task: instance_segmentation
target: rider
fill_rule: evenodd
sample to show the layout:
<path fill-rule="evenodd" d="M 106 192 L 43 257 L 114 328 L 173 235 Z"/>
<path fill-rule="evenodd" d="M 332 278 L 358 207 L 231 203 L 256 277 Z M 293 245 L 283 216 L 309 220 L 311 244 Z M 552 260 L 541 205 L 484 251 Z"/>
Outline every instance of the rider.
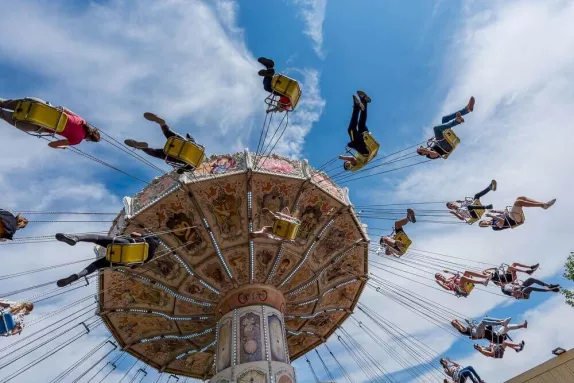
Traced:
<path fill-rule="evenodd" d="M 425 156 L 430 159 L 437 159 L 453 150 L 453 148 L 445 139 L 443 134 L 445 130 L 451 128 L 464 122 L 463 116 L 473 111 L 475 102 L 474 97 L 471 97 L 467 105 L 459 111 L 443 117 L 442 120 L 442 125 L 436 126 L 433 128 L 434 132 L 434 137 L 429 138 L 426 142 L 430 145 L 428 148 L 420 147 L 417 149 L 417 153 L 422 156 Z"/>
<path fill-rule="evenodd" d="M 83 140 L 91 142 L 100 142 L 100 134 L 97 128 L 93 127 L 81 117 L 64 107 L 60 107 L 67 116 L 67 123 L 63 131 L 55 133 L 65 138 L 59 140 L 53 141 L 48 144 L 51 148 L 64 149 L 68 146 L 80 144 Z M 32 101 L 49 105 L 49 103 L 39 98 L 13 99 L 0 99 L 0 118 L 12 125 L 23 131 L 33 133 L 51 133 L 53 132 L 40 126 L 27 122 L 21 122 L 14 120 L 13 115 L 18 104 L 23 101 Z"/>
<path fill-rule="evenodd" d="M 510 325 L 511 318 L 507 318 L 503 320 L 491 318 L 484 318 L 477 324 L 466 319 L 466 321 L 469 327 L 464 326 L 461 322 L 455 319 L 451 322 L 452 326 L 456 328 L 460 333 L 465 335 L 474 340 L 481 339 L 487 339 L 494 343 L 500 343 L 506 339 L 506 335 L 508 331 L 526 328 L 528 324 L 527 321 L 519 325 Z"/>
<path fill-rule="evenodd" d="M 435 273 L 435 281 L 443 288 L 450 291 L 453 291 L 457 297 L 462 296 L 467 298 L 468 294 L 464 288 L 468 283 L 475 284 L 482 284 L 485 286 L 487 286 L 490 280 L 490 276 L 469 271 L 465 271 L 461 276 L 460 273 L 453 273 L 447 270 L 443 271 L 454 276 L 447 278 L 443 275 L 439 273 Z"/>
<path fill-rule="evenodd" d="M 405 231 L 401 228 L 409 222 L 416 223 L 415 211 L 411 209 L 407 209 L 407 217 L 399 220 L 395 222 L 394 228 L 395 234 L 391 236 L 382 236 L 380 240 L 380 246 L 386 245 L 385 255 L 393 255 L 399 256 L 403 255 L 406 251 L 402 242 L 396 240 L 395 238 L 397 234 Z"/>
<path fill-rule="evenodd" d="M 506 341 L 505 341 L 499 344 L 490 343 L 488 347 L 483 347 L 477 344 L 474 344 L 474 348 L 482 354 L 488 357 L 498 359 L 502 359 L 505 351 L 507 347 L 514 349 L 517 353 L 523 351 L 525 344 L 524 340 L 518 344 Z"/>
<path fill-rule="evenodd" d="M 94 234 L 70 234 L 56 233 L 55 238 L 59 241 L 64 242 L 72 246 L 79 242 L 87 242 L 96 244 L 100 246 L 105 247 L 114 244 L 148 243 L 149 247 L 148 256 L 144 263 L 148 262 L 153 258 L 160 243 L 156 235 L 150 235 L 142 236 L 142 234 L 137 232 L 130 233 L 131 238 L 105 236 Z M 110 262 L 105 257 L 101 257 L 90 264 L 78 274 L 73 274 L 66 278 L 57 281 L 58 287 L 63 287 L 68 285 L 82 277 L 89 275 L 100 269 L 105 268 L 110 266 Z"/>
<path fill-rule="evenodd" d="M 28 223 L 28 220 L 19 214 L 15 216 L 10 212 L 6 210 L 0 209 L 0 242 L 8 240 L 12 240 L 14 235 L 16 231 L 22 229 L 26 227 Z"/>
<path fill-rule="evenodd" d="M 560 285 L 556 284 L 549 284 L 539 280 L 533 278 L 529 278 L 520 284 L 517 280 L 511 283 L 504 284 L 501 288 L 502 293 L 520 300 L 525 299 L 529 299 L 532 292 L 560 292 Z M 537 284 L 546 288 L 531 287 L 533 284 Z"/>
<path fill-rule="evenodd" d="M 440 361 L 445 373 L 452 378 L 454 382 L 459 383 L 464 383 L 468 378 L 474 383 L 485 383 L 480 377 L 472 366 L 463 367 L 459 364 L 453 361 L 448 358 L 441 358 Z"/>
<path fill-rule="evenodd" d="M 489 192 L 492 191 L 496 191 L 497 185 L 496 180 L 492 180 L 489 186 L 483 190 L 478 193 L 474 195 L 472 203 L 468 204 L 467 205 L 466 201 L 458 200 L 455 202 L 447 202 L 446 205 L 452 215 L 463 221 L 467 222 L 477 220 L 481 217 L 474 211 L 477 210 L 492 209 L 494 205 L 475 205 L 473 204 Z"/>
<path fill-rule="evenodd" d="M 273 234 L 273 226 L 264 226 L 258 231 L 250 233 L 251 239 L 258 238 L 281 239 Z M 262 212 L 272 215 L 275 220 L 283 219 L 288 220 L 293 220 L 293 217 L 291 216 L 289 208 L 285 207 L 281 212 L 276 212 L 274 213 L 265 207 Z"/>
<path fill-rule="evenodd" d="M 527 197 L 521 196 L 516 199 L 510 211 L 491 210 L 491 213 L 495 213 L 498 215 L 486 214 L 487 217 L 492 218 L 491 220 L 483 220 L 479 222 L 479 227 L 492 227 L 493 230 L 498 231 L 507 229 L 522 224 L 524 221 L 524 216 L 523 207 L 540 207 L 546 210 L 555 204 L 556 200 L 555 198 L 545 203 L 536 201 Z"/>
<path fill-rule="evenodd" d="M 289 98 L 274 91 L 272 87 L 272 80 L 275 74 L 274 64 L 275 65 L 273 60 L 263 57 L 258 58 L 258 62 L 265 66 L 266 68 L 259 71 L 258 74 L 263 77 L 263 84 L 264 90 L 275 95 L 279 96 L 279 100 L 276 106 L 271 107 L 265 111 L 266 113 L 279 112 L 289 111 L 293 110 L 292 104 Z"/>
<path fill-rule="evenodd" d="M 348 133 L 351 141 L 346 145 L 350 148 L 353 149 L 357 152 L 357 156 L 349 155 L 350 156 L 342 155 L 337 158 L 344 160 L 344 170 L 359 169 L 367 164 L 370 153 L 364 140 L 363 133 L 370 132 L 369 131 L 366 125 L 367 117 L 367 107 L 371 100 L 371 99 L 364 91 L 358 90 L 356 94 L 360 97 L 353 95 L 353 109 L 352 114 L 348 128 Z"/>
<path fill-rule="evenodd" d="M 21 333 L 24 327 L 24 316 L 29 314 L 34 308 L 34 304 L 30 302 L 19 303 L 5 300 L 0 300 L 0 312 L 5 311 L 11 313 L 14 321 L 15 325 L 12 330 L 6 333 L 0 334 L 0 335 L 5 336 L 16 335 Z"/>
<path fill-rule="evenodd" d="M 169 161 L 170 162 L 186 166 L 182 170 L 187 171 L 192 169 L 191 165 L 186 164 L 185 162 L 174 157 L 166 155 L 163 149 L 155 149 L 149 148 L 147 142 L 141 142 L 131 139 L 126 139 L 124 142 L 127 146 L 141 150 L 150 156 L 160 159 Z M 164 119 L 150 112 L 145 112 L 143 116 L 148 120 L 157 123 L 160 127 L 166 139 L 168 139 L 175 136 L 175 137 L 195 143 L 195 141 L 191 135 L 187 133 L 185 139 L 180 135 L 169 128 Z"/>
<path fill-rule="evenodd" d="M 510 283 L 514 282 L 517 278 L 517 272 L 521 272 L 525 273 L 529 275 L 533 274 L 539 266 L 539 263 L 531 266 L 524 265 L 516 262 L 511 265 L 505 268 L 504 267 L 498 268 L 490 268 L 483 271 L 484 274 L 491 274 L 491 280 L 495 285 L 500 286 Z"/>

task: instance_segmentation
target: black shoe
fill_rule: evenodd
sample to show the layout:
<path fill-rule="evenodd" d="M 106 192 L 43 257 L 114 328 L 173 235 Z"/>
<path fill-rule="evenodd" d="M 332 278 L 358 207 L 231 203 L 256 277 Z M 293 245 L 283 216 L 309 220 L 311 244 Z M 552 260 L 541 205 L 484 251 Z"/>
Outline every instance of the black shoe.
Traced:
<path fill-rule="evenodd" d="M 145 142 L 141 142 L 131 139 L 127 139 L 123 141 L 127 146 L 136 149 L 144 149 L 148 148 L 148 144 Z"/>
<path fill-rule="evenodd" d="M 259 57 L 257 61 L 263 65 L 268 69 L 273 69 L 275 64 L 273 60 L 263 57 Z"/>
<path fill-rule="evenodd" d="M 491 183 L 491 191 L 496 191 L 497 187 L 497 182 L 496 180 L 492 180 Z"/>
<path fill-rule="evenodd" d="M 416 219 L 414 210 L 410 209 L 407 209 L 407 217 L 410 222 L 415 223 L 416 223 Z"/>
<path fill-rule="evenodd" d="M 371 98 L 363 91 L 358 89 L 357 94 L 363 104 L 366 104 L 371 102 Z"/>
<path fill-rule="evenodd" d="M 187 140 L 192 142 L 195 143 L 195 141 L 192 136 L 188 133 L 186 133 L 186 138 Z"/>
<path fill-rule="evenodd" d="M 275 70 L 273 69 L 263 69 L 258 71 L 258 74 L 263 77 L 270 77 L 274 76 L 275 72 Z"/>
<path fill-rule="evenodd" d="M 60 287 L 64 287 L 78 280 L 79 278 L 77 274 L 73 274 L 66 278 L 58 280 L 57 282 L 57 286 Z"/>
<path fill-rule="evenodd" d="M 517 350 L 516 351 L 516 352 L 520 352 L 524 349 L 525 343 L 523 340 L 520 344 L 520 348 Z"/>
<path fill-rule="evenodd" d="M 539 265 L 540 264 L 535 264 L 537 265 L 533 265 L 530 270 L 526 271 L 527 274 L 531 275 L 538 269 Z M 557 284 L 556 286 L 558 286 Z"/>
<path fill-rule="evenodd" d="M 56 240 L 67 243 L 68 245 L 73 246 L 78 242 L 78 238 L 74 236 L 61 233 L 57 233 L 55 236 Z"/>
<path fill-rule="evenodd" d="M 551 289 L 559 289 L 560 287 L 560 285 L 558 284 L 550 284 L 549 287 Z"/>

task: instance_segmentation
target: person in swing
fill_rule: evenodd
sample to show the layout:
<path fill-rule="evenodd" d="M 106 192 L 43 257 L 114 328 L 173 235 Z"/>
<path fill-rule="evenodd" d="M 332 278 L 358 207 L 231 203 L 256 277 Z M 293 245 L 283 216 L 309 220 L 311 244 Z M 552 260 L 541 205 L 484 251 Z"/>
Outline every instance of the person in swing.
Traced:
<path fill-rule="evenodd" d="M 397 234 L 404 233 L 403 226 L 409 223 L 416 223 L 415 211 L 411 209 L 407 209 L 407 217 L 396 221 L 394 225 L 394 235 L 390 236 L 382 236 L 380 240 L 380 245 L 385 247 L 385 255 L 391 255 L 402 256 L 406 251 L 403 243 L 395 239 Z"/>
<path fill-rule="evenodd" d="M 126 139 L 124 142 L 127 146 L 136 149 L 141 150 L 148 155 L 152 157 L 168 161 L 169 162 L 181 165 L 182 172 L 192 170 L 192 167 L 181 160 L 171 156 L 166 155 L 163 148 L 149 148 L 148 142 L 143 142 L 132 139 Z M 186 137 L 184 138 L 169 127 L 164 119 L 153 113 L 149 112 L 145 112 L 143 115 L 146 120 L 157 123 L 160 127 L 166 139 L 173 137 L 177 137 L 181 139 L 195 143 L 195 141 L 189 133 L 186 133 Z"/>
<path fill-rule="evenodd" d="M 480 377 L 474 368 L 471 366 L 464 367 L 448 358 L 441 358 L 440 363 L 444 370 L 445 374 L 452 378 L 455 383 L 464 383 L 470 381 L 474 383 L 485 383 Z M 444 381 L 449 382 L 445 379 Z"/>
<path fill-rule="evenodd" d="M 527 278 L 524 282 L 514 281 L 512 283 L 508 283 L 501 286 L 501 292 L 507 296 L 511 296 L 519 300 L 524 300 L 529 299 L 532 292 L 560 292 L 560 284 L 550 284 L 534 278 Z M 538 285 L 543 287 L 535 287 L 532 285 Z"/>
<path fill-rule="evenodd" d="M 269 113 L 280 112 L 278 113 L 294 110 L 290 99 L 284 95 L 278 93 L 273 90 L 272 85 L 272 81 L 275 74 L 276 73 L 274 68 L 275 62 L 271 59 L 264 57 L 258 58 L 258 62 L 265 66 L 266 69 L 259 70 L 258 74 L 263 77 L 263 86 L 264 90 L 280 98 L 275 106 L 270 106 L 266 111 L 266 113 Z"/>
<path fill-rule="evenodd" d="M 9 332 L 4 333 L 0 334 L 0 336 L 4 336 L 19 335 L 23 331 L 24 325 L 24 316 L 29 315 L 34 308 L 34 304 L 30 302 L 25 302 L 21 303 L 5 300 L 0 300 L 0 312 L 8 312 L 12 315 L 15 325 Z"/>
<path fill-rule="evenodd" d="M 443 289 L 454 292 L 457 297 L 467 297 L 468 294 L 464 287 L 470 284 L 482 284 L 486 287 L 490 280 L 491 276 L 477 273 L 470 271 L 466 271 L 461 275 L 459 272 L 453 273 L 447 270 L 443 270 L 446 274 L 452 274 L 452 277 L 446 277 L 439 273 L 435 273 L 435 280 Z"/>
<path fill-rule="evenodd" d="M 488 220 L 483 220 L 479 222 L 479 226 L 483 228 L 491 227 L 494 231 L 500 231 L 518 226 L 524 223 L 524 216 L 523 207 L 539 207 L 546 210 L 555 204 L 556 199 L 553 199 L 547 202 L 540 202 L 521 195 L 515 201 L 512 207 L 509 211 L 505 210 L 491 210 L 486 216 L 492 219 Z"/>
<path fill-rule="evenodd" d="M 25 228 L 28 224 L 28 220 L 19 214 L 15 216 L 10 212 L 4 209 L 0 209 L 0 243 L 8 240 L 12 240 L 17 230 Z"/>
<path fill-rule="evenodd" d="M 273 232 L 273 226 L 263 226 L 260 230 L 250 233 L 250 239 L 260 238 L 279 239 L 283 239 L 276 236 Z M 295 220 L 291 215 L 289 208 L 285 207 L 281 212 L 274 212 L 264 207 L 263 212 L 272 216 L 276 221 L 281 219 L 289 221 Z"/>
<path fill-rule="evenodd" d="M 509 265 L 503 265 L 498 268 L 492 268 L 486 269 L 482 272 L 486 275 L 488 274 L 491 275 L 491 281 L 496 285 L 501 287 L 506 284 L 515 282 L 517 279 L 517 273 L 520 272 L 530 275 L 534 273 L 538 268 L 540 264 L 537 264 L 530 266 L 522 264 L 516 262 Z"/>
<path fill-rule="evenodd" d="M 91 125 L 84 119 L 65 107 L 60 107 L 67 117 L 67 122 L 63 131 L 55 133 L 63 138 L 49 143 L 48 146 L 55 149 L 64 149 L 69 146 L 74 146 L 79 144 L 84 141 L 93 142 L 99 142 L 101 138 L 99 130 Z M 0 118 L 19 129 L 29 133 L 48 134 L 53 132 L 38 125 L 33 124 L 29 122 L 19 121 L 14 118 L 15 111 L 19 103 L 25 101 L 31 101 L 52 106 L 48 102 L 38 98 L 29 98 L 21 99 L 4 99 L 0 98 Z"/>
<path fill-rule="evenodd" d="M 364 140 L 363 133 L 368 132 L 369 131 L 366 125 L 368 104 L 371 102 L 371 98 L 363 91 L 359 90 L 357 92 L 358 97 L 353 94 L 353 107 L 352 114 L 347 131 L 351 141 L 347 144 L 348 148 L 355 150 L 358 155 L 340 155 L 338 158 L 344 161 L 343 166 L 346 171 L 353 169 L 357 170 L 365 166 L 368 162 L 370 152 Z"/>
<path fill-rule="evenodd" d="M 519 343 L 514 343 L 507 341 L 505 341 L 499 344 L 493 343 L 491 342 L 488 347 L 484 347 L 474 343 L 474 348 L 478 351 L 485 356 L 496 359 L 502 359 L 504 355 L 505 350 L 509 347 L 515 350 L 517 353 L 523 351 L 525 344 L 524 340 Z"/>
<path fill-rule="evenodd" d="M 510 331 L 521 329 L 525 329 L 529 326 L 527 321 L 525 321 L 521 324 L 510 324 L 511 318 L 502 319 L 488 318 L 482 318 L 477 324 L 471 321 L 466 320 L 468 327 L 462 324 L 459 320 L 455 319 L 451 322 L 452 326 L 456 328 L 461 334 L 468 336 L 471 340 L 487 339 L 494 343 L 501 343 L 508 337 L 504 336 Z"/>
<path fill-rule="evenodd" d="M 472 222 L 482 218 L 477 214 L 476 210 L 484 210 L 493 208 L 493 204 L 486 205 L 478 204 L 474 205 L 476 201 L 480 201 L 480 199 L 491 191 L 496 191 L 497 185 L 496 180 L 492 180 L 489 186 L 483 190 L 475 194 L 471 203 L 467 203 L 467 201 L 458 200 L 454 202 L 447 202 L 446 205 L 449 210 L 449 212 L 460 220 L 466 222 Z"/>
<path fill-rule="evenodd" d="M 129 244 L 146 242 L 149 246 L 148 256 L 144 263 L 147 263 L 153 259 L 160 244 L 158 237 L 154 235 L 143 235 L 137 232 L 131 232 L 130 238 L 120 237 L 105 236 L 94 234 L 71 234 L 57 233 L 55 236 L 56 240 L 66 243 L 71 246 L 75 246 L 79 242 L 86 242 L 95 244 L 104 247 L 114 244 Z M 61 279 L 57 281 L 57 286 L 62 287 L 66 286 L 101 269 L 110 267 L 110 262 L 104 257 L 100 257 L 78 273 L 70 275 L 69 277 Z"/>
<path fill-rule="evenodd" d="M 471 97 L 467 105 L 460 110 L 452 114 L 442 117 L 442 124 L 434 127 L 433 129 L 434 133 L 434 137 L 429 138 L 427 141 L 428 146 L 426 149 L 422 146 L 417 149 L 417 153 L 430 159 L 435 159 L 440 158 L 453 150 L 453 148 L 445 139 L 443 132 L 465 122 L 463 116 L 474 111 L 475 98 Z"/>

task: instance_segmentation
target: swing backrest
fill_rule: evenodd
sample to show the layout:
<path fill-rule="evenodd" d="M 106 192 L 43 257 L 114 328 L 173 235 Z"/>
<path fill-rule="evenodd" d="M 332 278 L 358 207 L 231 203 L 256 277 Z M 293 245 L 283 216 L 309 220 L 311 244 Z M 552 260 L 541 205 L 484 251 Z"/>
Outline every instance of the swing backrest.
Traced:
<path fill-rule="evenodd" d="M 368 162 L 368 157 L 364 156 L 357 152 L 351 155 L 355 156 L 356 164 L 351 166 L 349 169 L 350 171 L 355 172 L 363 168 Z"/>
<path fill-rule="evenodd" d="M 164 153 L 167 155 L 178 159 L 189 165 L 195 169 L 203 163 L 205 156 L 205 151 L 203 147 L 193 142 L 182 139 L 175 136 L 167 139 L 167 141 L 164 147 Z M 178 167 L 179 165 L 166 160 L 168 164 Z"/>
<path fill-rule="evenodd" d="M 394 238 L 395 240 L 401 242 L 403 245 L 403 253 L 400 255 L 404 255 L 412 243 L 412 242 L 405 232 L 401 231 L 402 232 L 397 233 Z"/>
<path fill-rule="evenodd" d="M 472 224 L 481 219 L 486 210 L 483 209 L 475 209 L 474 212 L 478 217 L 479 218 L 474 218 L 472 217 L 467 220 L 468 225 L 469 224 Z M 479 206 L 482 204 L 480 200 L 476 199 L 478 200 L 475 200 L 469 205 L 474 206 Z"/>
<path fill-rule="evenodd" d="M 149 255 L 149 245 L 145 242 L 137 242 L 139 243 L 119 244 L 112 244 L 107 246 L 106 255 L 106 260 L 112 264 L 120 264 L 124 265 L 137 264 L 143 264 L 147 259 Z"/>
<path fill-rule="evenodd" d="M 369 154 L 367 162 L 369 162 L 377 156 L 380 144 L 374 139 L 370 132 L 364 132 L 363 135 L 363 139 L 369 151 Z"/>
<path fill-rule="evenodd" d="M 7 312 L 4 312 L 0 313 L 0 334 L 5 334 L 11 331 L 15 326 L 16 325 L 13 317 L 11 313 Z"/>
<path fill-rule="evenodd" d="M 17 124 L 19 122 L 24 122 L 39 126 L 57 133 L 64 131 L 68 120 L 67 115 L 61 110 L 47 104 L 37 102 L 37 101 L 24 100 L 18 103 L 14 112 L 13 117 Z"/>
<path fill-rule="evenodd" d="M 289 98 L 293 110 L 295 108 L 301 96 L 302 92 L 299 85 L 297 81 L 286 76 L 281 74 L 278 74 L 273 77 L 271 86 L 274 92 Z"/>
<path fill-rule="evenodd" d="M 275 220 L 272 230 L 274 235 L 287 240 L 295 240 L 297 236 L 301 222 L 295 218 L 290 219 L 280 218 Z"/>
<path fill-rule="evenodd" d="M 461 288 L 468 296 L 470 293 L 474 288 L 475 287 L 473 283 L 469 282 L 467 282 L 462 284 Z"/>
<path fill-rule="evenodd" d="M 444 159 L 448 158 L 449 156 L 454 150 L 460 142 L 460 140 L 453 130 L 449 128 L 444 131 L 443 134 L 444 139 L 452 148 L 450 151 L 441 156 Z"/>

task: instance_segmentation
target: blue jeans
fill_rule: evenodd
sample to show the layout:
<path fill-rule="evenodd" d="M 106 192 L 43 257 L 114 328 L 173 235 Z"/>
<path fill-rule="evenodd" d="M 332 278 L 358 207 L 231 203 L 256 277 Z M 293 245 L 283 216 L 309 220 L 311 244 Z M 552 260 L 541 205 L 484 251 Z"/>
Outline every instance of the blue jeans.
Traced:
<path fill-rule="evenodd" d="M 469 379 L 474 383 L 480 383 L 481 379 L 472 366 L 468 366 L 460 370 L 460 383 L 465 383 L 467 379 Z"/>
<path fill-rule="evenodd" d="M 452 114 L 442 117 L 442 124 L 434 127 L 433 129 L 436 141 L 435 145 L 439 146 L 442 149 L 447 153 L 454 149 L 444 139 L 444 131 L 455 126 L 459 124 L 456 120 L 456 114 L 459 113 L 462 115 L 465 115 L 469 113 L 468 109 L 465 106 L 464 108 Z"/>

